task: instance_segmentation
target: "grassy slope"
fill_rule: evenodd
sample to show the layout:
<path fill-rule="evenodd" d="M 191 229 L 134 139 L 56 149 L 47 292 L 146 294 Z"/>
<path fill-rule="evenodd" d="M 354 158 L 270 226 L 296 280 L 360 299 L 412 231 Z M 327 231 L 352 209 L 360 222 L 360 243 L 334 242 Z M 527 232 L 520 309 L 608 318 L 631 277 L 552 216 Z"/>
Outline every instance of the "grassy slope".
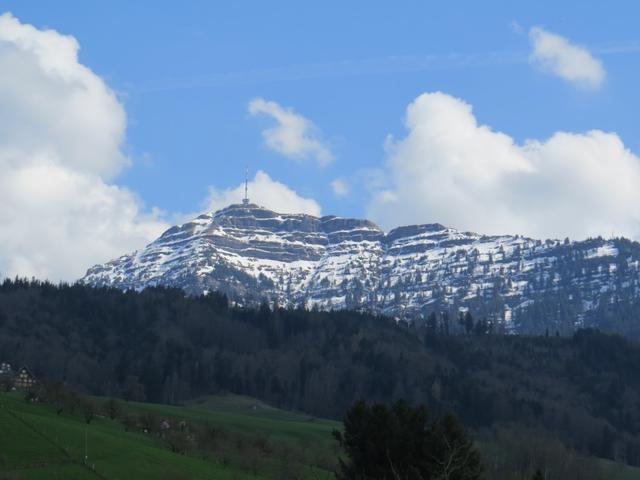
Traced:
<path fill-rule="evenodd" d="M 271 477 L 276 468 L 263 467 L 264 474 L 255 476 L 232 465 L 225 467 L 215 458 L 206 459 L 171 453 L 156 437 L 134 432 L 125 432 L 119 422 L 97 417 L 88 427 L 80 416 L 64 414 L 57 416 L 50 406 L 26 404 L 18 394 L 0 394 L 0 474 L 10 472 L 26 480 L 53 479 L 77 480 L 102 479 L 212 479 L 258 479 Z M 207 398 L 183 407 L 130 402 L 123 405 L 128 412 L 153 412 L 162 417 L 184 419 L 197 424 L 205 423 L 243 432 L 261 433 L 280 446 L 304 446 L 309 458 L 335 458 L 336 452 L 330 433 L 337 423 L 276 409 L 250 398 L 230 395 Z M 640 469 L 616 465 L 612 462 L 603 460 L 609 480 L 640 480 Z M 329 472 L 307 467 L 308 477 L 314 479 L 333 478 Z M 95 466 L 95 471 L 83 465 L 86 431 L 89 465 Z M 104 400 L 95 398 L 96 404 Z"/>
<path fill-rule="evenodd" d="M 140 433 L 125 432 L 119 422 L 97 417 L 88 427 L 79 415 L 57 415 L 49 406 L 28 404 L 15 394 L 0 394 L 0 472 L 15 472 L 25 479 L 55 478 L 74 479 L 160 479 L 164 478 L 221 479 L 260 478 L 232 466 L 224 467 L 217 458 L 199 458 L 172 453 L 154 437 Z M 232 430 L 265 434 L 274 443 L 281 445 L 308 445 L 309 459 L 315 456 L 336 457 L 330 432 L 338 424 L 274 409 L 246 397 L 211 397 L 205 401 L 186 407 L 176 407 L 132 402 L 125 405 L 126 410 L 138 412 L 152 411 L 161 416 L 188 420 L 194 423 L 206 423 Z M 86 434 L 89 464 L 95 467 L 95 472 L 82 464 Z M 313 477 L 328 478 L 331 473 L 313 468 Z M 265 471 L 275 470 L 266 466 Z"/>
<path fill-rule="evenodd" d="M 286 442 L 313 441 L 316 447 L 329 452 L 332 443 L 331 434 L 332 429 L 339 427 L 339 423 L 326 420 L 320 420 L 310 416 L 281 410 L 269 406 L 257 400 L 241 396 L 229 395 L 211 397 L 192 403 L 185 408 L 165 405 L 128 402 L 128 408 L 133 411 L 153 411 L 158 414 L 187 420 L 197 423 L 207 422 L 242 431 L 261 432 L 277 440 Z"/>
<path fill-rule="evenodd" d="M 604 459 L 600 461 L 607 479 L 616 480 L 640 480 L 640 467 L 634 467 L 618 464 L 612 461 Z"/>

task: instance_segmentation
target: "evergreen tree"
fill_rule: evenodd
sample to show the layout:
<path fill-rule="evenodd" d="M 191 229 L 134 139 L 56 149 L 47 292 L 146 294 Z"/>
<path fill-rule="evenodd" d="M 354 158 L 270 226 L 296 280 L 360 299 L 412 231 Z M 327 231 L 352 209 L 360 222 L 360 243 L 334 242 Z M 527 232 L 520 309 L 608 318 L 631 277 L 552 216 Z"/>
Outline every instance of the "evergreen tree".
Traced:
<path fill-rule="evenodd" d="M 428 334 L 431 335 L 435 335 L 437 332 L 437 318 L 435 312 L 431 312 L 428 317 L 427 320 L 427 326 Z"/>
<path fill-rule="evenodd" d="M 356 402 L 345 415 L 343 432 L 333 432 L 347 458 L 340 461 L 337 478 L 343 480 L 389 479 L 408 480 L 433 480 L 438 479 L 461 480 L 477 480 L 483 477 L 480 456 L 462 427 L 453 415 L 447 415 L 440 422 L 429 423 L 426 410 L 423 406 L 413 407 L 401 400 L 389 407 L 381 404 L 369 405 L 363 401 Z"/>
<path fill-rule="evenodd" d="M 467 311 L 464 317 L 464 325 L 466 334 L 468 335 L 472 333 L 474 328 L 474 321 L 472 316 L 470 312 L 468 311 Z"/>
<path fill-rule="evenodd" d="M 533 477 L 532 476 L 532 480 L 545 480 L 544 476 L 541 470 L 539 469 L 537 469 Z"/>

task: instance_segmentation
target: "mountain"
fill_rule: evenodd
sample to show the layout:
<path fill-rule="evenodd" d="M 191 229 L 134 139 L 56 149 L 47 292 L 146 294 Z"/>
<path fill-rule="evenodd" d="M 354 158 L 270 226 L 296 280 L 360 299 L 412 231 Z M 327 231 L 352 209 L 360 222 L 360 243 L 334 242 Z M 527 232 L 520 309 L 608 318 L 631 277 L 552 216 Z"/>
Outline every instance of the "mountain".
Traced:
<path fill-rule="evenodd" d="M 516 235 L 486 236 L 433 224 L 399 227 L 386 233 L 371 221 L 327 216 L 320 218 L 304 214 L 280 214 L 253 204 L 237 204 L 213 213 L 206 213 L 187 223 L 172 227 L 143 249 L 89 269 L 82 282 L 89 285 L 136 289 L 157 285 L 180 287 L 192 295 L 217 290 L 242 303 L 253 303 L 266 299 L 282 305 L 304 305 L 324 309 L 363 309 L 403 318 L 423 319 L 431 312 L 445 310 L 454 313 L 462 307 L 489 318 L 495 327 L 511 332 L 557 331 L 566 333 L 582 326 L 598 326 L 637 334 L 636 312 L 640 312 L 640 244 L 625 239 L 605 240 L 600 238 L 577 242 L 533 239 Z"/>

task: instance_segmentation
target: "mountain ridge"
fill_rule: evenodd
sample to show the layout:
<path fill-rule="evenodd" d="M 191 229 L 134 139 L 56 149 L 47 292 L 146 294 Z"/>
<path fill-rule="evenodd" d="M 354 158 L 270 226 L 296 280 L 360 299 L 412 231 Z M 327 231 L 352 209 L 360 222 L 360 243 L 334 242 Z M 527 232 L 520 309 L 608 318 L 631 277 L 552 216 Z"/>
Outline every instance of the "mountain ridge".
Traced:
<path fill-rule="evenodd" d="M 402 318 L 425 318 L 430 311 L 469 308 L 489 317 L 507 331 L 518 332 L 524 329 L 513 316 L 527 311 L 531 305 L 547 305 L 550 296 L 559 297 L 555 301 L 572 307 L 564 319 L 544 325 L 562 331 L 590 325 L 589 315 L 605 302 L 635 302 L 640 296 L 640 244 L 623 239 L 605 240 L 600 238 L 581 241 L 539 240 L 517 235 L 484 235 L 456 230 L 437 223 L 396 227 L 386 233 L 372 221 L 332 216 L 315 217 L 307 214 L 280 214 L 254 204 L 234 204 L 218 211 L 203 214 L 191 221 L 170 228 L 143 249 L 89 269 L 81 281 L 89 285 L 139 289 L 155 285 L 179 286 L 192 295 L 214 290 L 222 291 L 238 302 L 249 303 L 265 300 L 283 305 L 304 305 L 324 309 L 348 308 L 369 310 Z"/>

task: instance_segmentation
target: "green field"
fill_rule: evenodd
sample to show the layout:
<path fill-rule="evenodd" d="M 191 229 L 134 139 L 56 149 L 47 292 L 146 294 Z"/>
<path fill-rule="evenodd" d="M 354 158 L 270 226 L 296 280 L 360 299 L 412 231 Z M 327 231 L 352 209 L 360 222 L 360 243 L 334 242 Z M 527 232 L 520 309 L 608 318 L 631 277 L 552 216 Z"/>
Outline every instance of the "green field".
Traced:
<path fill-rule="evenodd" d="M 274 479 L 304 478 L 318 480 L 334 478 L 332 473 L 337 457 L 337 446 L 331 435 L 332 429 L 340 427 L 338 423 L 273 408 L 255 399 L 233 395 L 207 397 L 183 406 L 174 406 L 122 401 L 123 414 L 138 416 L 151 414 L 160 419 L 184 420 L 195 426 L 217 428 L 225 433 L 219 445 L 188 449 L 185 454 L 172 453 L 165 440 L 154 434 L 145 433 L 139 429 L 126 432 L 122 420 L 112 420 L 100 415 L 87 424 L 81 412 L 57 414 L 52 405 L 27 403 L 19 393 L 10 394 L 0 393 L 0 480 L 60 479 L 153 480 L 196 479 Z M 640 480 L 640 469 L 601 460 L 604 477 L 611 480 Z M 250 446 L 257 440 L 269 446 L 263 452 Z M 93 397 L 92 401 L 98 406 L 104 403 L 104 398 Z"/>
<path fill-rule="evenodd" d="M 603 471 L 606 479 L 617 480 L 640 480 L 640 468 L 619 464 L 609 460 L 600 460 Z"/>
<path fill-rule="evenodd" d="M 0 395 L 0 478 L 23 479 L 186 479 L 241 479 L 302 477 L 315 479 L 332 478 L 331 468 L 336 459 L 336 447 L 330 433 L 337 423 L 278 410 L 246 397 L 232 396 L 210 397 L 184 407 L 128 402 L 120 402 L 126 412 L 138 414 L 153 413 L 159 418 L 185 420 L 194 425 L 207 426 L 223 429 L 225 436 L 220 448 L 188 450 L 185 454 L 172 453 L 160 437 L 140 431 L 125 431 L 122 422 L 99 416 L 88 425 L 81 414 L 56 413 L 52 406 L 26 403 L 21 396 L 13 393 Z M 249 445 L 256 439 L 269 446 L 263 454 Z M 98 406 L 104 399 L 93 398 Z"/>

